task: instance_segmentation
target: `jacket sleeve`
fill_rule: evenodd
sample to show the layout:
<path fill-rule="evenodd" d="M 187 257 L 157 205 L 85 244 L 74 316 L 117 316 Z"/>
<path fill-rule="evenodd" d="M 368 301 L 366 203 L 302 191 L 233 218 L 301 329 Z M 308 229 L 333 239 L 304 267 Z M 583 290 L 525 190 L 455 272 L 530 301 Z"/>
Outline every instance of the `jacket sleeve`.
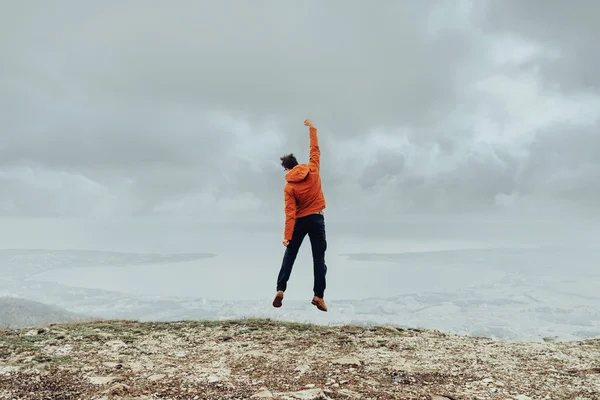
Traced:
<path fill-rule="evenodd" d="M 292 190 L 286 187 L 284 190 L 285 217 L 284 240 L 290 241 L 292 238 L 295 224 L 296 216 L 296 201 L 294 196 Z"/>
<path fill-rule="evenodd" d="M 320 150 L 319 146 L 317 133 L 317 129 L 313 127 L 310 127 L 310 141 L 309 164 L 309 168 L 316 170 L 318 173 L 320 169 Z"/>

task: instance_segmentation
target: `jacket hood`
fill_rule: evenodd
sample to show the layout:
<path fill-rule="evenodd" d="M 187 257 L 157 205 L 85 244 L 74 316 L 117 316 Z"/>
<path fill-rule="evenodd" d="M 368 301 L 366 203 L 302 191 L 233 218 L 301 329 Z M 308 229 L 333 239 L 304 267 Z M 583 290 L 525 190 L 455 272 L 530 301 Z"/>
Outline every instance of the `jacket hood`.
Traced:
<path fill-rule="evenodd" d="M 309 172 L 309 166 L 306 164 L 301 164 L 297 165 L 291 170 L 286 174 L 285 178 L 287 182 L 299 182 L 305 179 L 307 176 Z"/>

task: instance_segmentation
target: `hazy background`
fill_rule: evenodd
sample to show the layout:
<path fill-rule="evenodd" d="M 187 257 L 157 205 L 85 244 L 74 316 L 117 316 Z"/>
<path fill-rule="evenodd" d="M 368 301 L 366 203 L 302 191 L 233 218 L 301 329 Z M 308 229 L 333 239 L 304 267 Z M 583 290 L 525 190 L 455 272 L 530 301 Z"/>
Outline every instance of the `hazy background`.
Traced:
<path fill-rule="evenodd" d="M 206 299 L 193 310 L 206 310 L 210 301 L 259 301 L 257 307 L 228 305 L 233 309 L 267 313 L 282 252 L 284 172 L 279 164 L 279 156 L 292 151 L 305 161 L 308 155 L 308 136 L 302 120 L 310 116 L 319 129 L 330 251 L 331 301 L 385 298 L 396 310 L 371 309 L 360 317 L 394 315 L 393 321 L 468 331 L 485 313 L 474 306 L 490 296 L 500 301 L 487 324 L 511 325 L 509 336 L 548 334 L 554 332 L 506 299 L 522 291 L 537 300 L 540 315 L 560 315 L 560 333 L 578 336 L 600 334 L 600 298 L 591 287 L 596 284 L 600 163 L 600 56 L 596 50 L 600 4 L 592 0 L 563 0 L 377 1 L 376 5 L 359 1 L 107 1 L 95 4 L 77 1 L 0 1 L 0 232 L 2 293 L 62 306 L 72 311 L 109 315 L 126 292 L 125 308 L 138 317 L 223 316 L 231 311 L 179 314 L 174 303 L 166 303 L 160 316 L 138 297 L 143 295 L 178 296 Z M 309 251 L 303 248 L 298 271 L 298 313 L 284 316 L 335 322 L 337 317 L 315 316 L 301 296 L 311 295 Z M 440 301 L 434 296 L 416 300 L 414 310 L 405 296 L 432 291 L 455 302 L 425 316 L 414 311 Z M 527 285 L 502 280 L 512 273 L 527 274 Z M 417 250 L 430 255 L 418 260 L 397 254 Z M 472 300 L 461 304 L 467 286 L 475 288 Z M 65 299 L 66 288 L 88 288 Z M 90 290 L 106 291 L 88 305 Z M 456 313 L 471 318 L 456 326 Z M 538 298 L 530 293 L 535 287 L 547 294 Z M 529 315 L 521 325 L 513 315 Z"/>

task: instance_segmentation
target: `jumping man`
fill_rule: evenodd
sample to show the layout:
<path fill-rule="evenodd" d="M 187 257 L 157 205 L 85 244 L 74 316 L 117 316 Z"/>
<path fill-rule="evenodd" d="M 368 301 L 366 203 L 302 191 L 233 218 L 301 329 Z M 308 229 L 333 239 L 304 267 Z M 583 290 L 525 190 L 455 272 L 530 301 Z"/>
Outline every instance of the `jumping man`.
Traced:
<path fill-rule="evenodd" d="M 317 130 L 310 119 L 306 119 L 303 124 L 309 127 L 310 141 L 309 164 L 299 164 L 293 153 L 280 158 L 281 164 L 287 173 L 285 176 L 286 182 L 284 189 L 285 217 L 284 239 L 283 244 L 286 248 L 277 282 L 277 292 L 273 303 L 273 307 L 281 307 L 284 295 L 294 262 L 304 238 L 308 234 L 311 244 L 313 261 L 314 281 L 312 304 L 322 311 L 328 311 L 323 298 L 326 285 L 326 275 L 325 252 L 327 247 L 325 225 L 323 211 L 327 205 L 321 188 L 320 167 L 320 152 L 318 141 Z"/>

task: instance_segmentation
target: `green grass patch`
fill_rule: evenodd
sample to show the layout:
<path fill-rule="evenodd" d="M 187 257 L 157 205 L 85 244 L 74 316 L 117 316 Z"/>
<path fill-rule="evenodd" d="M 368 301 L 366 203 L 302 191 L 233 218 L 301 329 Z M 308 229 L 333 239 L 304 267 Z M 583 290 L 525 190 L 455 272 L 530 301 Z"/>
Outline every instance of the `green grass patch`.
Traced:
<path fill-rule="evenodd" d="M 399 328 L 351 325 L 333 326 L 321 325 L 310 323 L 286 321 L 277 321 L 267 318 L 243 318 L 227 320 L 191 320 L 152 322 L 142 322 L 134 320 L 100 320 L 68 323 L 62 324 L 52 324 L 48 327 L 37 327 L 40 334 L 27 339 L 33 343 L 44 338 L 59 337 L 63 340 L 79 337 L 85 340 L 102 341 L 120 339 L 127 343 L 133 341 L 138 337 L 151 333 L 157 335 L 169 333 L 174 334 L 189 334 L 197 330 L 210 329 L 218 329 L 223 331 L 223 337 L 241 335 L 247 335 L 254 332 L 279 329 L 300 332 L 316 333 L 320 335 L 360 336 L 364 334 L 373 334 L 385 336 L 404 336 L 412 332 Z M 22 331 L 10 330 L 0 331 L 0 337 L 9 337 L 13 333 Z"/>
<path fill-rule="evenodd" d="M 0 337 L 0 342 L 2 345 L 0 348 L 0 352 L 6 356 L 10 356 L 12 354 L 18 354 L 37 350 L 38 347 L 33 344 L 38 340 L 31 340 L 31 337 L 23 337 L 16 335 L 5 335 Z"/>

